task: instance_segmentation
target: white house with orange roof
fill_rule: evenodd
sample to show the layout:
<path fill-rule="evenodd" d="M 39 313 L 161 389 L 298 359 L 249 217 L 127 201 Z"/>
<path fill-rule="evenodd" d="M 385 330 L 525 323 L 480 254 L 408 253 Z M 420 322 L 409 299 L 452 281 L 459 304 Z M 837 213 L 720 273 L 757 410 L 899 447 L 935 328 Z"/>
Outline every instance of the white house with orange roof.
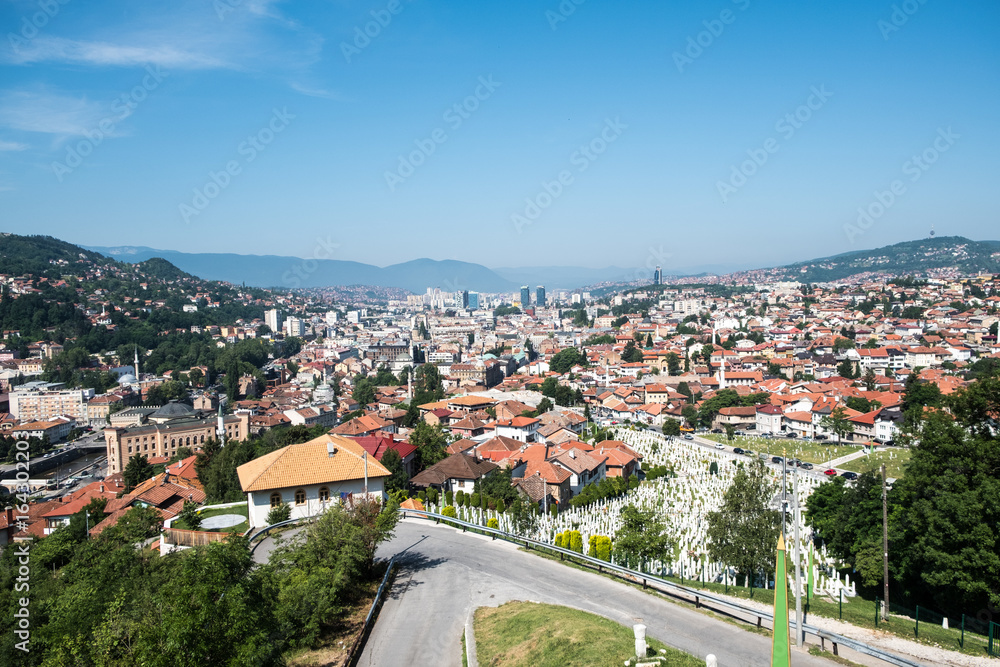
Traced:
<path fill-rule="evenodd" d="M 249 522 L 251 529 L 267 526 L 266 518 L 272 508 L 287 504 L 291 509 L 291 519 L 320 515 L 333 503 L 366 497 L 379 500 L 383 497 L 384 481 L 391 473 L 352 439 L 328 434 L 304 443 L 290 445 L 253 460 L 236 468 L 242 489 L 247 495 Z"/>

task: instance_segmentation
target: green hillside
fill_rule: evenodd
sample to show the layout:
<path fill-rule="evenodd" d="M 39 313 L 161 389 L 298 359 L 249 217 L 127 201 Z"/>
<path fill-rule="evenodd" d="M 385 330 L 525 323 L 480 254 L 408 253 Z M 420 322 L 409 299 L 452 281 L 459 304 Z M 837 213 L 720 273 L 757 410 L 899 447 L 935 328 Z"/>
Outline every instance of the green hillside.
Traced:
<path fill-rule="evenodd" d="M 839 280 L 859 273 L 878 272 L 893 275 L 919 275 L 928 271 L 952 268 L 965 275 L 981 272 L 1000 273 L 1000 241 L 973 241 L 963 237 L 953 236 L 908 241 L 877 249 L 857 251 L 780 267 L 784 278 L 809 282 L 822 282 Z"/>

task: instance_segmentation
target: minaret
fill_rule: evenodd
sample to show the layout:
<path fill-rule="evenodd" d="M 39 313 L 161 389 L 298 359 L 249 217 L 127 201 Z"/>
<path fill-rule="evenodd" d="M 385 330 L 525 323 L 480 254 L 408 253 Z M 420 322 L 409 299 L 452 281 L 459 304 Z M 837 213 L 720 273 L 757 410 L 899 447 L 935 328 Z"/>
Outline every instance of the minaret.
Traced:
<path fill-rule="evenodd" d="M 719 382 L 719 391 L 725 388 L 725 351 L 724 347 L 720 363 Z M 718 331 L 717 322 L 713 322 L 713 344 L 717 344 L 721 345 L 718 340 Z"/>
<path fill-rule="evenodd" d="M 135 375 L 138 381 L 139 377 L 139 365 L 137 349 L 137 345 L 135 345 L 134 350 L 134 365 Z"/>
<path fill-rule="evenodd" d="M 222 405 L 220 400 L 218 409 L 217 438 L 221 446 L 225 446 L 225 433 L 224 420 L 222 410 Z"/>

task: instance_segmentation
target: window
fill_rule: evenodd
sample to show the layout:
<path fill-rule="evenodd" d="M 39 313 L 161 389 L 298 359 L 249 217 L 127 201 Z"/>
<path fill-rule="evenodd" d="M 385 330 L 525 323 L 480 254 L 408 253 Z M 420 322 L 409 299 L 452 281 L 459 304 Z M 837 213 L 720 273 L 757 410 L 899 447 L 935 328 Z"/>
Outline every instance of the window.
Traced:
<path fill-rule="evenodd" d="M 282 503 L 281 495 L 277 492 L 273 492 L 270 497 L 270 505 L 272 508 L 280 506 Z"/>
<path fill-rule="evenodd" d="M 295 491 L 295 504 L 300 505 L 305 504 L 306 498 L 306 494 L 303 489 L 299 489 Z"/>
<path fill-rule="evenodd" d="M 329 501 L 329 489 L 326 487 L 321 487 L 319 490 L 319 499 L 321 502 L 325 502 Z"/>

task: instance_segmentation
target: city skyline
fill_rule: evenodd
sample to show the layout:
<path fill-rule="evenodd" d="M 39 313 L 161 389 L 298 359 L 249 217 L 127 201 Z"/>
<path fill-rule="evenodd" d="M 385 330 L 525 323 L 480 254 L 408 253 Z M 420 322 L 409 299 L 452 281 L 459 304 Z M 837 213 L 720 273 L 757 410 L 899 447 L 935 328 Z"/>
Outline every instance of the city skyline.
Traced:
<path fill-rule="evenodd" d="M 998 131 L 998 7 L 989 3 L 842 3 L 834 10 L 741 0 L 674 8 L 644 2 L 624 7 L 572 2 L 447 8 L 406 1 L 307 7 L 272 2 L 271 1 L 133 5 L 117 2 L 55 4 L 45 14 L 35 2 L 7 2 L 1 11 L 10 31 L 0 50 L 0 230 L 47 234 L 85 245 L 134 245 L 181 251 L 312 256 L 319 241 L 334 239 L 332 257 L 383 266 L 419 258 L 469 260 L 491 266 L 645 266 L 653 256 L 665 275 L 704 266 L 765 267 L 924 237 L 930 230 L 982 240 L 993 238 L 997 205 L 991 196 Z M 519 250 L 484 261 L 482 253 L 503 237 Z"/>

